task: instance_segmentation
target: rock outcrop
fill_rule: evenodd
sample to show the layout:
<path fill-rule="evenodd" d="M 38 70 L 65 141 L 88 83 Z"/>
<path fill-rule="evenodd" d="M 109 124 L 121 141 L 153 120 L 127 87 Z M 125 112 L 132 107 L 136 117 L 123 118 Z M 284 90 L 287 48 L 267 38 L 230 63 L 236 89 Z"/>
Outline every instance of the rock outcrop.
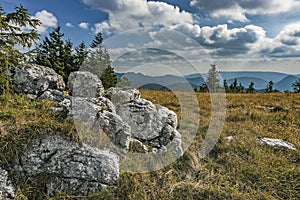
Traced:
<path fill-rule="evenodd" d="M 104 88 L 100 79 L 95 75 L 89 72 L 83 71 L 77 71 L 71 73 L 68 80 L 68 86 L 70 95 L 76 97 L 88 97 L 93 98 L 100 97 L 102 96 L 104 92 Z"/>
<path fill-rule="evenodd" d="M 7 200 L 9 200 L 14 199 L 15 195 L 14 192 L 15 190 L 13 186 L 9 180 L 7 171 L 4 170 L 0 168 L 0 199 Z"/>
<path fill-rule="evenodd" d="M 29 97 L 33 99 L 37 98 L 40 95 L 46 91 L 50 89 L 55 90 L 62 90 L 65 88 L 65 84 L 62 77 L 56 73 L 53 69 L 46 67 L 35 65 L 23 65 L 25 66 L 20 66 L 12 68 L 10 68 L 10 73 L 12 77 L 15 88 L 17 92 L 25 94 Z"/>
<path fill-rule="evenodd" d="M 77 144 L 58 134 L 51 134 L 43 138 L 36 140 L 29 146 L 20 159 L 19 165 L 15 166 L 16 172 L 20 174 L 30 181 L 34 182 L 38 180 L 42 180 L 46 186 L 46 191 L 50 195 L 57 191 L 64 191 L 69 194 L 86 195 L 90 192 L 97 191 L 108 186 L 116 185 L 119 175 L 119 163 L 118 156 L 113 153 L 95 148 L 87 147 L 88 146 L 81 147 Z M 42 177 L 47 177 L 47 179 L 43 179 Z"/>
<path fill-rule="evenodd" d="M 133 138 L 153 148 L 160 149 L 165 149 L 168 144 L 172 145 L 172 149 L 173 149 L 176 156 L 181 156 L 183 152 L 181 145 L 181 139 L 180 134 L 176 131 L 177 125 L 177 118 L 176 114 L 172 111 L 162 106 L 156 106 L 151 102 L 147 100 L 143 99 L 136 99 L 120 105 L 117 109 L 117 112 L 123 120 L 125 122 L 131 127 L 131 133 Z"/>
<path fill-rule="evenodd" d="M 94 132 L 98 133 L 104 132 L 111 140 L 114 144 L 121 148 L 127 149 L 128 151 L 131 134 L 130 135 L 131 130 L 129 126 L 125 123 L 123 121 L 120 116 L 116 114 L 115 109 L 112 103 L 107 99 L 103 97 L 99 98 L 92 98 L 72 97 L 72 107 L 69 116 L 74 120 L 77 125 L 77 129 L 81 129 L 80 125 L 84 126 L 84 128 L 88 128 Z"/>
<path fill-rule="evenodd" d="M 112 87 L 107 90 L 105 95 L 106 95 L 107 99 L 108 97 L 116 107 L 119 105 L 124 104 L 122 103 L 128 102 L 132 100 L 135 100 L 140 98 L 140 94 L 138 90 L 133 88 L 116 88 Z"/>
<path fill-rule="evenodd" d="M 63 101 L 66 97 L 64 93 L 63 92 L 63 91 L 55 89 L 56 90 L 49 89 L 48 90 L 41 94 L 38 98 L 40 100 L 46 99 L 49 100 L 57 102 L 59 102 Z"/>
<path fill-rule="evenodd" d="M 50 195 L 59 190 L 63 191 L 69 194 L 84 195 L 102 188 L 115 185 L 119 175 L 119 159 L 129 152 L 147 154 L 171 153 L 175 158 L 184 154 L 181 146 L 181 136 L 177 129 L 177 118 L 176 114 L 163 106 L 155 105 L 151 102 L 141 98 L 138 90 L 130 88 L 109 88 L 105 94 L 101 80 L 95 75 L 89 72 L 77 71 L 70 74 L 68 82 L 69 93 L 62 91 L 65 87 L 62 77 L 49 68 L 34 65 L 27 67 L 23 66 L 14 68 L 11 73 L 17 91 L 28 95 L 32 98 L 40 100 L 47 99 L 55 102 L 51 108 L 52 113 L 74 122 L 84 148 L 57 133 L 50 134 L 46 137 L 40 138 L 33 142 L 22 155 L 14 169 L 16 173 L 24 177 L 33 183 L 38 181 L 40 177 L 46 176 L 45 189 Z"/>

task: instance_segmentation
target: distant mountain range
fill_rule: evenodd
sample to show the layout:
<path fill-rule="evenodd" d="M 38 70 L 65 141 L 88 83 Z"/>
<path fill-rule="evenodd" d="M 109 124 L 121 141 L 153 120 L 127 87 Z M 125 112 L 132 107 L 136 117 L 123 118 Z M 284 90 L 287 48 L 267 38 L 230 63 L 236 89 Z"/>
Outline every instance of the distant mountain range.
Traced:
<path fill-rule="evenodd" d="M 189 90 L 194 87 L 203 84 L 207 78 L 207 74 L 192 74 L 184 76 L 167 75 L 161 76 L 150 76 L 139 73 L 130 72 L 125 74 L 121 73 L 115 73 L 119 78 L 123 76 L 127 77 L 131 83 L 131 87 L 148 89 L 152 89 L 167 90 L 167 88 L 171 88 L 173 90 Z M 256 90 L 260 90 L 265 89 L 269 81 L 273 80 L 274 84 L 274 88 L 282 92 L 287 90 L 291 91 L 293 90 L 292 85 L 294 82 L 300 78 L 300 74 L 296 75 L 292 75 L 283 73 L 273 72 L 250 72 L 246 71 L 234 72 L 227 71 L 225 72 L 220 72 L 220 75 L 223 80 L 227 80 L 228 84 L 230 84 L 234 81 L 235 77 L 240 84 L 247 88 L 249 86 L 250 82 L 254 82 L 254 86 Z"/>

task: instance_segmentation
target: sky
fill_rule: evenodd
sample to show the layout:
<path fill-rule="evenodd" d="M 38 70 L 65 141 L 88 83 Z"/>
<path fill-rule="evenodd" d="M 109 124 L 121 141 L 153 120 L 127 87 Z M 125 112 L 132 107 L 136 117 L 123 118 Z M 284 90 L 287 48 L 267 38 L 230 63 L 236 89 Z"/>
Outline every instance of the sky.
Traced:
<path fill-rule="evenodd" d="M 212 63 L 216 63 L 220 71 L 274 71 L 300 75 L 300 0 L 175 0 L 61 0 L 0 0 L 0 4 L 8 14 L 14 7 L 21 4 L 27 9 L 33 18 L 37 18 L 43 23 L 38 29 L 42 39 L 46 36 L 57 26 L 61 26 L 65 39 L 71 39 L 76 47 L 83 40 L 88 46 L 97 32 L 102 32 L 105 39 L 104 43 L 111 56 L 113 66 L 117 72 L 135 71 L 156 75 L 166 74 L 170 72 L 179 74 L 206 73 Z"/>

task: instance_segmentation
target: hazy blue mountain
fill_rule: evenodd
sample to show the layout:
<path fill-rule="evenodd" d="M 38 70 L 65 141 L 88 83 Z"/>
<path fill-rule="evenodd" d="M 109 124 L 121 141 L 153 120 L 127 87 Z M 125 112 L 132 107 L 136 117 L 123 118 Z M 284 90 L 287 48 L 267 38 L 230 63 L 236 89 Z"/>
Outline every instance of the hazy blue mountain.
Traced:
<path fill-rule="evenodd" d="M 192 85 L 197 86 L 201 85 L 206 81 L 201 77 L 203 76 L 197 76 L 199 77 L 189 78 L 186 77 L 187 81 Z"/>
<path fill-rule="evenodd" d="M 190 79 L 199 78 L 205 78 L 202 76 L 206 74 L 188 74 L 190 75 L 186 75 L 185 77 Z"/>
<path fill-rule="evenodd" d="M 295 81 L 298 80 L 298 77 L 291 75 L 289 75 L 287 76 L 281 80 L 279 82 L 275 83 L 275 88 L 279 90 L 280 91 L 284 91 L 288 90 L 293 91 L 293 87 L 292 86 Z"/>
<path fill-rule="evenodd" d="M 125 74 L 121 73 L 116 73 L 117 77 L 125 76 L 129 79 L 131 83 L 131 87 L 141 87 L 147 89 L 152 89 L 167 90 L 168 87 L 173 89 L 182 90 L 186 88 L 186 85 L 183 83 L 190 83 L 191 87 L 199 86 L 205 82 L 207 74 L 192 74 L 184 76 L 184 77 L 172 75 L 154 76 L 150 76 L 139 73 L 130 72 Z M 237 78 L 238 82 L 242 84 L 246 88 L 248 87 L 251 81 L 254 82 L 254 86 L 256 90 L 261 90 L 265 89 L 269 81 L 273 80 L 274 84 L 274 88 L 282 92 L 286 90 L 292 90 L 292 85 L 300 76 L 300 75 L 291 75 L 282 73 L 274 72 L 251 72 L 245 71 L 231 72 L 228 71 L 224 72 L 220 72 L 221 79 L 226 79 L 229 85 Z"/>
<path fill-rule="evenodd" d="M 254 88 L 258 90 L 263 89 L 265 89 L 266 88 L 269 81 L 264 80 L 264 79 L 253 77 L 238 77 L 236 78 L 239 84 L 240 82 L 245 88 L 249 88 L 248 87 L 251 82 L 254 82 Z M 234 78 L 230 79 L 227 80 L 228 85 L 230 85 L 234 80 Z"/>
<path fill-rule="evenodd" d="M 243 71 L 232 72 L 226 71 L 222 71 L 224 72 L 220 72 L 222 78 L 225 79 L 232 79 L 240 77 L 251 77 L 260 79 L 264 80 L 268 82 L 272 80 L 273 82 L 277 82 L 281 80 L 285 77 L 289 75 L 288 74 L 276 72 L 267 72 Z"/>
<path fill-rule="evenodd" d="M 139 88 L 140 87 L 146 88 L 146 86 L 150 86 L 152 87 L 156 85 L 160 85 L 164 87 L 168 86 L 169 85 L 180 84 L 189 83 L 187 79 L 186 78 L 172 75 L 156 76 L 157 77 L 152 76 L 144 75 L 140 73 L 136 73 L 131 72 L 127 73 L 124 76 L 128 78 L 131 83 L 131 87 Z M 195 82 L 197 81 L 195 80 L 194 80 Z"/>

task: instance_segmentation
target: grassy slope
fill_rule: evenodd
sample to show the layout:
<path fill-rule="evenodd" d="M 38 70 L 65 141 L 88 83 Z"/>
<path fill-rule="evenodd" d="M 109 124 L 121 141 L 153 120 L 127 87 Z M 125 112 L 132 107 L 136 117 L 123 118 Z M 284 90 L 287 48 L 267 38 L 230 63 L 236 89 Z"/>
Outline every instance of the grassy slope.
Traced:
<path fill-rule="evenodd" d="M 285 139 L 295 144 L 300 150 L 300 94 L 227 94 L 227 116 L 225 126 L 218 143 L 208 157 L 200 160 L 197 155 L 209 123 L 210 111 L 209 94 L 197 94 L 200 105 L 201 116 L 200 121 L 200 127 L 195 141 L 181 159 L 169 166 L 157 172 L 138 174 L 122 173 L 116 189 L 91 195 L 90 199 L 227 199 L 300 199 L 300 151 L 275 150 L 264 146 L 257 145 L 256 140 L 259 136 L 264 136 Z M 32 129 L 36 133 L 48 128 L 57 128 L 67 133 L 74 128 L 71 124 L 61 123 L 59 119 L 52 118 L 47 111 L 50 107 L 50 102 L 38 103 L 29 101 L 20 96 L 1 98 L 0 125 L 0 156 L 3 166 L 5 160 L 14 154 L 18 154 L 21 144 L 28 143 L 34 136 L 30 137 L 25 133 Z M 142 97 L 167 107 L 179 113 L 180 107 L 174 95 L 170 92 L 150 91 L 141 91 Z M 19 200 L 28 193 L 28 188 L 21 188 L 18 192 Z M 276 112 L 272 112 L 264 108 L 277 106 L 283 110 Z M 70 199 L 76 198 L 61 194 L 54 199 Z M 226 140 L 226 136 L 234 136 L 234 140 L 230 144 Z"/>

